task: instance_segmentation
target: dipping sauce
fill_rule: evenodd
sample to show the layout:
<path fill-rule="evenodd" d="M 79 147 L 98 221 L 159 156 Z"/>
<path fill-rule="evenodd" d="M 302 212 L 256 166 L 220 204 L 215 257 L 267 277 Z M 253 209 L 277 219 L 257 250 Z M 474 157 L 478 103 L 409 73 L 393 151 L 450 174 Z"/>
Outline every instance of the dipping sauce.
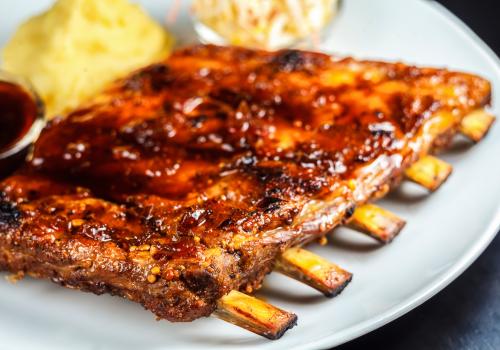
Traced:
<path fill-rule="evenodd" d="M 29 94 L 22 87 L 6 82 L 0 81 L 0 154 L 13 146 L 26 135 L 35 121 L 37 114 L 37 106 Z"/>

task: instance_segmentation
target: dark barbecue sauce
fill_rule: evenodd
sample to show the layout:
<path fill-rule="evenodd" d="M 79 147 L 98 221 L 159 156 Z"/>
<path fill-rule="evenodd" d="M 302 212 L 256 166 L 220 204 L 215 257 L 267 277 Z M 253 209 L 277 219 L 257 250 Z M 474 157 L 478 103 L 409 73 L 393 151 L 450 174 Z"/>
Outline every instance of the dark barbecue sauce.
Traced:
<path fill-rule="evenodd" d="M 16 85 L 5 82 L 0 82 L 0 153 L 12 147 L 17 142 L 25 136 L 34 122 L 36 117 L 36 106 L 34 101 L 26 91 Z"/>

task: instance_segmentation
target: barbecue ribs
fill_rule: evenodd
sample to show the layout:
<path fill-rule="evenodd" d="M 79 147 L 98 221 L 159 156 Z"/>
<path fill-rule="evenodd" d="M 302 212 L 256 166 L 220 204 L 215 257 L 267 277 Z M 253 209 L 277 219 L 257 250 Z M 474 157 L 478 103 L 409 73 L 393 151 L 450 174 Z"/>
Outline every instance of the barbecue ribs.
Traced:
<path fill-rule="evenodd" d="M 168 59 L 135 72 L 113 84 L 107 91 L 61 120 L 54 120 L 44 129 L 35 147 L 33 158 L 18 173 L 0 183 L 0 269 L 14 273 L 19 278 L 26 274 L 51 280 L 63 286 L 99 294 L 108 293 L 135 300 L 161 318 L 179 323 L 210 315 L 216 308 L 216 300 L 233 290 L 257 289 L 274 258 L 290 247 L 307 245 L 349 219 L 355 207 L 397 185 L 404 171 L 421 156 L 446 147 L 466 114 L 490 103 L 490 83 L 472 75 L 432 69 L 332 57 L 317 53 L 294 51 L 267 52 L 236 48 L 198 45 L 177 51 Z"/>

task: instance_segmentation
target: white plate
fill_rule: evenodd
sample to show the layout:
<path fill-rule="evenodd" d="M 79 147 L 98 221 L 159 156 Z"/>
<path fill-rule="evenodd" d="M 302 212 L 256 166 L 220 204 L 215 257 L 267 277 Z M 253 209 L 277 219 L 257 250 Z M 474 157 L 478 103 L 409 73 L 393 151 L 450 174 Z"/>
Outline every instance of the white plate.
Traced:
<path fill-rule="evenodd" d="M 328 245 L 310 247 L 314 252 L 354 273 L 353 283 L 338 297 L 331 301 L 299 283 L 276 274 L 268 276 L 261 295 L 274 305 L 293 311 L 299 316 L 299 326 L 289 331 L 280 341 L 271 342 L 213 318 L 203 319 L 187 324 L 172 324 L 166 321 L 156 322 L 155 316 L 138 305 L 126 300 L 71 291 L 46 281 L 27 278 L 15 285 L 0 281 L 0 349 L 158 349 L 318 349 L 337 345 L 373 330 L 402 315 L 429 298 L 447 285 L 472 263 L 494 237 L 500 226 L 500 122 L 496 122 L 485 140 L 475 146 L 463 139 L 458 139 L 455 148 L 440 157 L 454 166 L 454 174 L 437 193 L 430 195 L 415 185 L 407 183 L 379 204 L 409 221 L 407 227 L 391 245 L 382 248 L 366 237 L 344 229 L 337 230 L 332 236 Z M 500 71 L 499 60 L 472 32 L 440 6 L 430 2 L 404 0 L 347 0 L 331 38 L 325 44 L 326 51 L 363 58 L 370 58 L 450 68 L 482 75 L 493 83 L 493 101 L 499 101 Z M 49 6 L 50 0 L 18 0 L 0 4 L 0 44 L 4 44 L 19 22 Z M 169 0 L 144 0 L 144 4 L 149 12 L 161 19 L 169 8 Z M 185 17 L 181 16 L 175 29 L 183 40 L 190 40 L 192 33 Z M 500 116 L 497 103 L 492 111 Z"/>

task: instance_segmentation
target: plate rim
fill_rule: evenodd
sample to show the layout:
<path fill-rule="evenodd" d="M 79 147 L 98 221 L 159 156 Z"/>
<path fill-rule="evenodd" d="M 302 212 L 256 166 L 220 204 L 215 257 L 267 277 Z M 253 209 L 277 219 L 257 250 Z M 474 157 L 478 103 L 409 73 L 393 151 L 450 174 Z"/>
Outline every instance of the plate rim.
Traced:
<path fill-rule="evenodd" d="M 292 350 L 327 349 L 338 346 L 362 336 L 383 326 L 402 316 L 428 300 L 446 287 L 458 277 L 480 256 L 493 240 L 500 231 L 500 206 L 483 234 L 479 235 L 477 240 L 466 253 L 448 269 L 444 275 L 412 295 L 380 314 L 367 320 L 347 328 L 339 332 L 331 334 L 315 341 L 293 347 L 289 349 Z M 448 23 L 467 40 L 489 61 L 500 76 L 500 59 L 490 47 L 473 31 L 461 20 L 445 7 L 436 1 L 420 1 L 422 5 Z"/>

